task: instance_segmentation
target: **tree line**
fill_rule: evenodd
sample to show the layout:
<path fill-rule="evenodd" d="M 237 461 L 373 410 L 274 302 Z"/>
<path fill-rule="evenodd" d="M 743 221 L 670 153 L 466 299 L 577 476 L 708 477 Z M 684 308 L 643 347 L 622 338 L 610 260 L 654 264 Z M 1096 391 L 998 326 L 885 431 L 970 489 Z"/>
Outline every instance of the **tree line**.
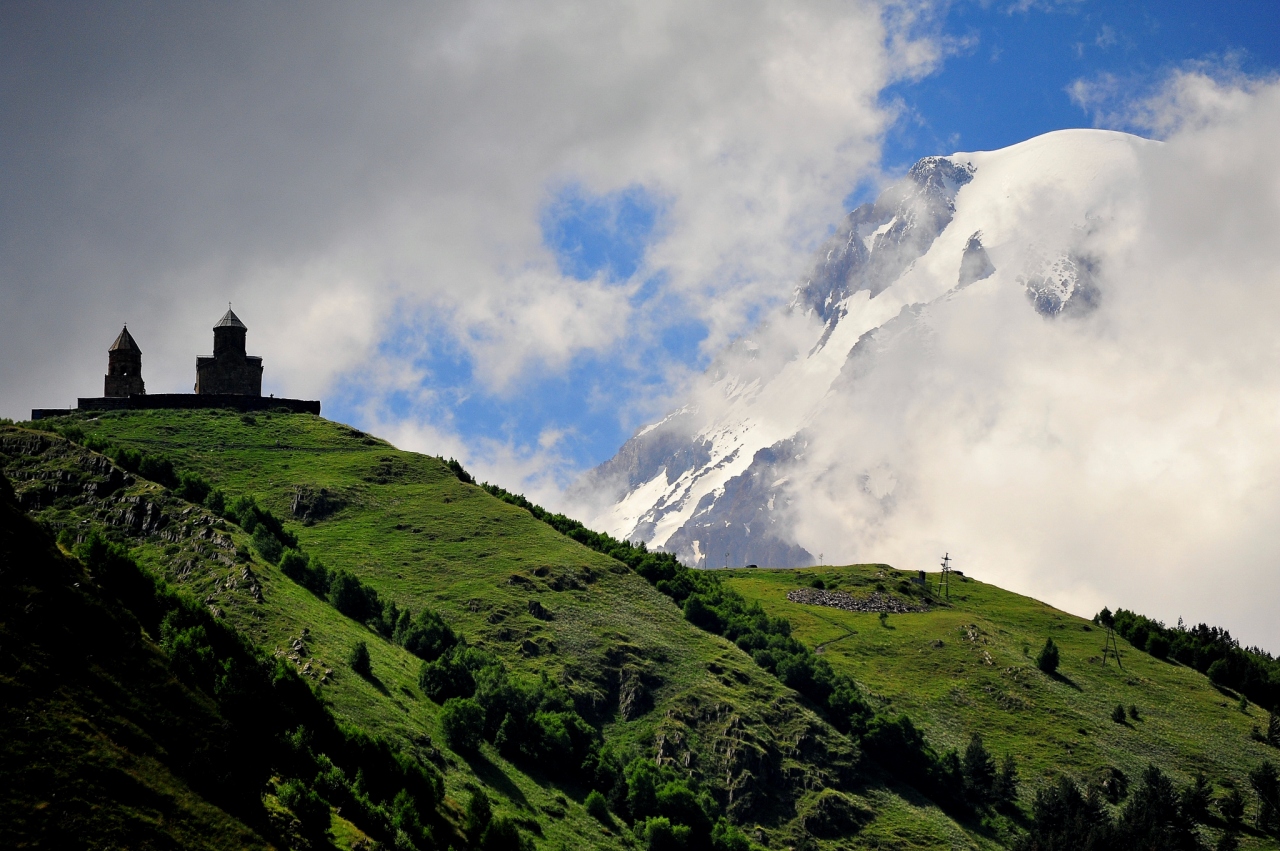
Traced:
<path fill-rule="evenodd" d="M 1160 659 L 1172 659 L 1205 674 L 1216 685 L 1235 690 L 1265 708 L 1275 710 L 1280 702 L 1280 661 L 1271 654 L 1257 647 L 1244 648 L 1227 630 L 1202 623 L 1192 627 L 1184 626 L 1181 621 L 1174 627 L 1167 627 L 1161 622 L 1122 608 L 1113 614 L 1105 608 L 1094 617 L 1094 623 L 1105 625 L 1110 619 L 1114 624 L 1114 630 L 1136 648 Z"/>

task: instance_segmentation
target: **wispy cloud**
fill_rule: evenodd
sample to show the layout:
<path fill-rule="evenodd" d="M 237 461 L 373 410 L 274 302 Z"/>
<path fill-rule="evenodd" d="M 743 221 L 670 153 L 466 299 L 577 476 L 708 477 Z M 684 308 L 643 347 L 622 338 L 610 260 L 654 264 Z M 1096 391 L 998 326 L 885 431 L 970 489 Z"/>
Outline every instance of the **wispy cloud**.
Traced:
<path fill-rule="evenodd" d="M 1066 89 L 1068 97 L 1091 118 L 1093 126 L 1137 132 L 1164 138 L 1186 128 L 1216 124 L 1249 109 L 1256 94 L 1277 78 L 1246 75 L 1240 69 L 1240 55 L 1228 55 L 1189 62 L 1156 77 L 1139 72 L 1123 75 L 1106 72 L 1075 80 Z"/>

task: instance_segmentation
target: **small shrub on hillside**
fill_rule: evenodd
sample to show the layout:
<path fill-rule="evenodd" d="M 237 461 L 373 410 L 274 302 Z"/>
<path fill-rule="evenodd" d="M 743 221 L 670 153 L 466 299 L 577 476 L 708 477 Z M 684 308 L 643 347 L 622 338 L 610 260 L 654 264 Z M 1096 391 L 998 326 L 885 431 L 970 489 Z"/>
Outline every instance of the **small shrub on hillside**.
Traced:
<path fill-rule="evenodd" d="M 330 808 L 327 802 L 314 791 L 298 780 L 290 780 L 281 784 L 277 789 L 277 796 L 281 803 L 291 811 L 301 824 L 303 835 L 313 839 L 323 837 L 330 827 Z"/>
<path fill-rule="evenodd" d="M 599 791 L 593 789 L 588 795 L 584 802 L 584 806 L 588 814 L 602 823 L 609 824 L 611 820 L 607 801 L 604 795 Z"/>
<path fill-rule="evenodd" d="M 1092 788 L 1096 788 L 1107 801 L 1113 805 L 1118 804 L 1129 795 L 1129 780 L 1127 775 L 1119 768 L 1112 766 L 1103 770 L 1099 779 Z"/>
<path fill-rule="evenodd" d="M 687 825 L 673 824 L 667 817 L 657 816 L 648 819 L 636 826 L 637 837 L 645 851 L 681 851 L 689 847 L 691 830 Z"/>
<path fill-rule="evenodd" d="M 478 848 L 482 851 L 533 851 L 533 843 L 527 838 L 522 836 L 514 820 L 504 817 L 495 817 L 490 823 L 481 838 Z"/>
<path fill-rule="evenodd" d="M 199 504 L 203 503 L 212 491 L 211 485 L 200 475 L 185 471 L 178 474 L 178 485 L 173 491 L 178 497 L 193 503 Z"/>
<path fill-rule="evenodd" d="M 413 848 L 429 848 L 436 847 L 430 831 L 421 821 L 415 801 L 406 789 L 401 789 L 393 799 L 391 807 L 391 822 L 396 831 L 396 847 L 403 847 L 406 836 L 409 840 Z"/>
<path fill-rule="evenodd" d="M 470 697 L 475 693 L 476 685 L 470 671 L 451 654 L 447 654 L 436 660 L 423 663 L 419 675 L 419 685 L 428 698 L 440 705 L 450 698 L 461 697 Z"/>
<path fill-rule="evenodd" d="M 1243 796 L 1237 788 L 1229 786 L 1223 796 L 1218 799 L 1217 806 L 1218 813 L 1229 828 L 1238 828 L 1242 823 L 1245 811 L 1245 802 Z"/>
<path fill-rule="evenodd" d="M 751 845 L 746 835 L 737 827 L 731 824 L 722 817 L 713 828 L 711 839 L 711 848 L 715 851 L 750 851 Z"/>
<path fill-rule="evenodd" d="M 284 574 L 323 599 L 327 597 L 330 586 L 330 578 L 328 570 L 319 559 L 312 559 L 305 552 L 292 548 L 285 550 L 278 564 Z"/>
<path fill-rule="evenodd" d="M 221 490 L 215 489 L 209 492 L 204 501 L 205 506 L 216 515 L 223 516 L 226 511 L 226 502 L 224 493 Z"/>
<path fill-rule="evenodd" d="M 1128 715 L 1130 719 L 1135 721 L 1140 720 L 1140 713 L 1138 708 L 1135 704 L 1131 704 L 1128 710 Z"/>
<path fill-rule="evenodd" d="M 406 610 L 399 615 L 393 631 L 393 640 L 415 655 L 427 661 L 433 661 L 458 644 L 458 637 L 437 613 L 424 609 L 414 618 L 410 611 Z"/>
<path fill-rule="evenodd" d="M 362 677 L 367 679 L 372 676 L 371 661 L 366 642 L 362 641 L 357 641 L 351 652 L 349 659 L 349 664 L 352 670 Z"/>
<path fill-rule="evenodd" d="M 452 750 L 460 752 L 468 752 L 477 750 L 483 737 L 485 721 L 485 711 L 477 701 L 471 698 L 449 698 L 442 706 L 439 718 L 442 735 L 446 745 Z"/>
<path fill-rule="evenodd" d="M 254 547 L 264 560 L 271 564 L 276 564 L 280 559 L 284 551 L 284 547 L 276 537 L 263 525 L 259 525 L 255 529 L 251 537 L 252 542 Z"/>
<path fill-rule="evenodd" d="M 1035 661 L 1038 668 L 1043 672 L 1051 676 L 1055 674 L 1059 666 L 1060 659 L 1059 651 L 1052 638 L 1048 638 L 1044 646 L 1038 654 Z"/>
<path fill-rule="evenodd" d="M 328 596 L 329 602 L 344 615 L 362 623 L 381 616 L 383 608 L 376 591 L 364 585 L 353 575 L 339 568 L 330 574 Z"/>
<path fill-rule="evenodd" d="M 490 800 L 483 787 L 476 789 L 468 802 L 464 816 L 463 829 L 472 845 L 478 845 L 485 831 L 489 826 L 492 820 L 492 808 Z"/>
<path fill-rule="evenodd" d="M 148 454 L 141 456 L 137 470 L 138 474 L 150 480 L 164 485 L 171 488 L 178 485 L 178 479 L 173 464 L 169 459 Z"/>
<path fill-rule="evenodd" d="M 1112 711 L 1110 716 L 1112 721 L 1118 724 L 1124 724 L 1126 721 L 1126 712 L 1124 706 L 1121 704 L 1117 704 Z"/>
<path fill-rule="evenodd" d="M 809 583 L 811 588 L 822 590 L 826 588 L 825 582 L 820 578 L 815 578 Z"/>
<path fill-rule="evenodd" d="M 451 457 L 446 461 L 446 465 L 455 476 L 462 482 L 468 484 L 475 484 L 475 480 L 463 467 L 460 462 Z"/>

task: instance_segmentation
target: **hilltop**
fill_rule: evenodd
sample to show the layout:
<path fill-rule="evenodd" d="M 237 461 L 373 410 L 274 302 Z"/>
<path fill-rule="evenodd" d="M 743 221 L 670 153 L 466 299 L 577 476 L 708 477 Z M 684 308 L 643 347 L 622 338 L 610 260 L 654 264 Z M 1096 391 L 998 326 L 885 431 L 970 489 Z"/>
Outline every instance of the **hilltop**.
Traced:
<path fill-rule="evenodd" d="M 1102 634 L 1090 623 L 979 582 L 958 582 L 949 602 L 918 594 L 888 566 L 702 573 L 588 530 L 496 488 L 477 486 L 455 461 L 405 452 L 347 426 L 303 414 L 154 410 L 82 414 L 41 423 L 45 431 L 0 426 L 0 469 L 14 484 L 17 500 L 67 552 L 84 559 L 95 582 L 94 540 L 117 541 L 140 567 L 207 619 L 309 686 L 348 734 L 385 742 L 395 759 L 426 777 L 420 819 L 430 836 L 415 847 L 464 847 L 478 791 L 486 790 L 498 819 L 539 848 L 675 847 L 697 841 L 719 848 L 988 848 L 1004 846 L 1023 830 L 1034 795 L 1061 774 L 1094 788 L 1122 774 L 1133 789 L 1150 760 L 1181 789 L 1202 769 L 1220 791 L 1228 781 L 1248 792 L 1247 772 L 1275 751 L 1249 738 L 1264 716 L 1212 687 L 1203 675 L 1121 646 L 1125 671 L 1097 664 Z M 998 759 L 1012 754 L 1019 782 L 1000 803 L 981 803 L 960 788 L 971 775 L 960 757 L 976 732 Z M 928 611 L 887 617 L 790 602 L 786 594 L 816 581 L 857 594 L 876 592 Z M 395 788 L 387 787 L 381 816 L 358 819 L 332 811 L 330 841 L 348 846 L 365 835 L 392 843 Z M 279 784 L 295 781 L 325 791 L 324 774 L 271 764 L 261 806 L 279 809 Z M 1046 679 L 1029 658 L 1049 634 L 1063 648 L 1060 676 Z M 274 843 L 257 803 L 230 817 Z M 174 653 L 172 635 L 143 619 L 142 634 L 163 655 Z M 474 699 L 482 718 L 472 740 L 458 736 L 460 713 Z M 1138 707 L 1140 716 L 1117 723 L 1108 718 L 1116 703 Z M 925 738 L 900 742 L 902 713 Z M 1222 829 L 1214 816 L 1200 833 L 1211 845 Z M 1259 835 L 1245 834 L 1245 847 L 1276 847 Z"/>
<path fill-rule="evenodd" d="M 726 584 L 775 615 L 788 618 L 803 641 L 817 648 L 832 666 L 851 675 L 885 712 L 908 714 L 937 746 L 963 749 L 972 731 L 979 731 L 994 754 L 1015 754 L 1020 775 L 1029 780 L 1067 774 L 1082 785 L 1103 781 L 1117 770 L 1132 780 L 1152 761 L 1186 784 L 1200 771 L 1219 787 L 1228 782 L 1247 789 L 1247 769 L 1276 756 L 1275 749 L 1253 738 L 1253 731 L 1267 726 L 1268 712 L 1255 705 L 1241 706 L 1239 694 L 1217 686 L 1191 668 L 1138 651 L 1120 637 L 1121 662 L 1101 659 L 1106 631 L 1093 622 L 966 576 L 953 577 L 949 600 L 930 600 L 927 611 L 889 615 L 881 624 L 878 614 L 793 602 L 786 595 L 817 584 L 859 600 L 881 588 L 909 602 L 921 599 L 899 591 L 909 576 L 884 564 L 787 570 L 726 571 Z M 1050 637 L 1060 651 L 1060 666 L 1053 677 L 1037 669 L 1034 657 Z M 1137 709 L 1137 715 L 1116 723 L 1111 717 L 1116 705 Z M 930 574 L 927 581 L 936 589 L 940 575 Z"/>

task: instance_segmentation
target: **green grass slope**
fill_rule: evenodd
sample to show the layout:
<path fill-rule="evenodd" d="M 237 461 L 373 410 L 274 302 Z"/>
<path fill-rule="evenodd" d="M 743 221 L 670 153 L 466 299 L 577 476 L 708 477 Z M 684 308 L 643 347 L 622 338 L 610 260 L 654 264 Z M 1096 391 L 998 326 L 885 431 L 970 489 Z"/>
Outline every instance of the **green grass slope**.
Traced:
<path fill-rule="evenodd" d="M 853 677 L 884 712 L 908 714 L 936 747 L 963 750 L 972 733 L 979 732 L 994 755 L 1014 754 L 1026 799 L 1035 788 L 1064 773 L 1082 786 L 1100 782 L 1115 768 L 1134 782 L 1151 762 L 1184 785 L 1202 771 L 1220 791 L 1230 784 L 1248 791 L 1247 772 L 1266 759 L 1276 761 L 1277 751 L 1251 736 L 1255 727 L 1267 728 L 1268 714 L 1254 705 L 1242 711 L 1234 693 L 1218 689 L 1193 669 L 1139 652 L 1119 638 L 1122 668 L 1111 657 L 1103 664 L 1104 629 L 1038 601 L 965 577 L 954 577 L 949 602 L 932 602 L 927 612 L 890 614 L 882 625 L 879 615 L 790 601 L 787 594 L 817 581 L 861 599 L 877 591 L 919 604 L 920 594 L 904 593 L 907 576 L 883 564 L 789 570 L 739 570 L 723 572 L 726 583 L 749 600 L 758 601 L 769 614 L 789 618 L 799 639 L 819 651 L 834 668 Z M 1059 646 L 1061 662 L 1056 677 L 1038 671 L 1034 658 L 1049 637 Z M 1111 718 L 1116 706 L 1137 707 L 1138 716 L 1119 723 Z M 1244 847 L 1277 847 L 1257 835 L 1244 837 Z M 939 575 L 927 577 L 936 589 Z"/>
<path fill-rule="evenodd" d="M 434 609 L 470 642 L 496 654 L 511 668 L 565 686 L 581 714 L 603 727 L 606 741 L 625 757 L 640 756 L 698 779 L 755 841 L 774 848 L 809 842 L 812 847 L 980 848 L 994 845 L 981 828 L 963 827 L 921 797 L 885 784 L 854 746 L 731 643 L 692 627 L 673 603 L 619 563 L 565 538 L 527 513 L 459 480 L 441 459 L 402 452 L 377 439 L 318 417 L 209 411 L 137 411 L 67 419 L 89 437 L 167 457 L 183 470 L 198 473 L 229 496 L 250 495 L 286 523 L 304 549 L 332 569 L 347 570 L 402 609 Z M 416 686 L 420 660 L 319 599 L 255 553 L 245 532 L 147 479 L 126 475 L 103 457 L 58 437 L 17 428 L 0 428 L 0 465 L 14 482 L 27 510 L 73 539 L 103 528 L 129 543 L 135 557 L 268 653 L 290 660 L 339 715 L 397 744 L 405 754 L 442 770 L 449 808 L 457 815 L 475 788 L 488 787 L 500 813 L 511 816 L 541 848 L 613 848 L 635 844 L 622 824 L 595 821 L 582 807 L 584 789 L 556 782 L 538 766 L 514 766 L 486 743 L 475 756 L 459 756 L 442 745 L 438 708 Z M 863 822 L 860 829 L 814 838 L 835 788 Z M 358 677 L 346 661 L 358 641 L 368 644 L 374 677 Z"/>

